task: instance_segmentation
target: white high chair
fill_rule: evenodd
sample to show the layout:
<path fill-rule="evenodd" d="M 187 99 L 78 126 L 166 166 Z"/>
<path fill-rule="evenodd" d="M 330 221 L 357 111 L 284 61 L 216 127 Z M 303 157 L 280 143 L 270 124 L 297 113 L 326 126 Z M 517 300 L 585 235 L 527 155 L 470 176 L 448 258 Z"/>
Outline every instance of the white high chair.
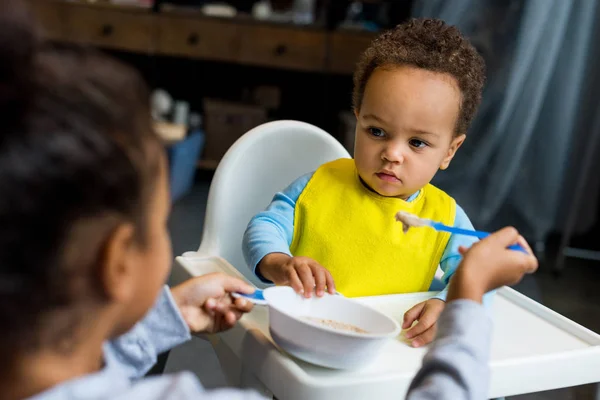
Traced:
<path fill-rule="evenodd" d="M 340 158 L 350 158 L 349 154 L 339 142 L 325 131 L 311 124 L 290 120 L 282 120 L 262 124 L 243 135 L 228 151 L 222 159 L 215 173 L 210 188 L 201 243 L 198 251 L 185 253 L 186 258 L 213 256 L 220 257 L 236 268 L 245 277 L 257 286 L 263 286 L 246 265 L 241 248 L 243 234 L 251 218 L 257 213 L 265 209 L 276 192 L 282 190 L 297 178 L 306 173 L 316 170 L 321 164 Z"/>
<path fill-rule="evenodd" d="M 258 287 L 265 287 L 248 267 L 242 254 L 242 238 L 247 225 L 255 214 L 265 209 L 276 192 L 284 189 L 297 178 L 318 168 L 321 164 L 340 158 L 350 158 L 349 154 L 339 142 L 324 130 L 304 122 L 289 120 L 282 120 L 263 124 L 251 130 L 238 139 L 223 157 L 215 173 L 210 187 L 201 243 L 197 252 L 187 252 L 175 259 L 174 280 L 182 280 L 191 276 L 220 271 L 244 277 Z M 217 355 L 224 374 L 231 385 L 249 387 L 259 390 L 263 389 L 251 374 L 247 374 L 238 357 L 234 356 L 221 339 L 221 335 L 242 335 L 240 326 L 220 335 L 212 335 L 208 337 Z"/>

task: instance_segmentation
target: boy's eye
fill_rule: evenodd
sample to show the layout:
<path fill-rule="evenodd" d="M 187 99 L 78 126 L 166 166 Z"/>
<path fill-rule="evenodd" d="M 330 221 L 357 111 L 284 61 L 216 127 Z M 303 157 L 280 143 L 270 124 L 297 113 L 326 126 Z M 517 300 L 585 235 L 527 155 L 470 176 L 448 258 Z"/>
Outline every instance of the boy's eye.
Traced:
<path fill-rule="evenodd" d="M 412 147 L 419 148 L 419 149 L 422 148 L 426 147 L 428 144 L 425 142 L 421 140 L 417 139 L 411 139 L 409 142 L 409 143 Z"/>
<path fill-rule="evenodd" d="M 381 137 L 385 136 L 385 135 L 384 131 L 378 128 L 376 128 L 370 127 L 372 128 L 368 128 L 368 129 L 371 134 L 372 135 L 376 137 Z"/>

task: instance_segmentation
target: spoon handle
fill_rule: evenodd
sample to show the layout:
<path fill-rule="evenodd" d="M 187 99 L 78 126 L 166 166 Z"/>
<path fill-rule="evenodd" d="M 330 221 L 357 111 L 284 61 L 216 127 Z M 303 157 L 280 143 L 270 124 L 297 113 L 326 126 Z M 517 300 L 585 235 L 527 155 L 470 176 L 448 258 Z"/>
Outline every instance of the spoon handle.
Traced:
<path fill-rule="evenodd" d="M 250 294 L 236 293 L 232 293 L 233 298 L 244 298 L 250 301 L 256 305 L 266 305 L 266 301 L 264 297 L 263 290 L 257 288 L 254 293 Z"/>
<path fill-rule="evenodd" d="M 443 231 L 451 233 L 477 237 L 477 238 L 482 239 L 490 235 L 490 233 L 482 231 L 469 230 L 453 227 L 448 226 L 438 222 L 434 222 L 430 226 L 439 231 Z M 520 244 L 515 244 L 508 247 L 509 249 L 519 251 L 528 254 L 528 253 Z"/>

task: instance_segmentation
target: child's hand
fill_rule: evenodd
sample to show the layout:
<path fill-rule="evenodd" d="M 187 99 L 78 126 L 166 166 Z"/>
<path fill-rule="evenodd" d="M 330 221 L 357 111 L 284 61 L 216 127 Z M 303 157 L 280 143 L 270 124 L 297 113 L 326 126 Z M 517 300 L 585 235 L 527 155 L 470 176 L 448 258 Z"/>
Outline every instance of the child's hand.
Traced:
<path fill-rule="evenodd" d="M 255 289 L 240 279 L 220 273 L 213 273 L 191 279 L 171 289 L 173 297 L 184 319 L 192 332 L 203 333 L 214 333 L 231 328 L 241 317 L 245 313 L 249 312 L 254 307 L 252 303 L 242 298 L 232 299 L 231 292 L 239 292 L 249 294 L 253 293 Z"/>
<path fill-rule="evenodd" d="M 437 321 L 445 306 L 445 302 L 439 299 L 430 299 L 416 305 L 405 313 L 402 329 L 410 329 L 405 332 L 405 338 L 410 339 L 413 347 L 419 347 L 430 343 L 435 337 L 437 326 Z M 418 320 L 418 323 L 411 328 L 412 324 Z"/>
<path fill-rule="evenodd" d="M 323 296 L 325 289 L 331 294 L 335 294 L 335 286 L 333 278 L 328 270 L 312 259 L 308 257 L 291 257 L 285 254 L 279 253 L 271 253 L 264 257 L 258 265 L 259 270 L 262 275 L 277 285 L 284 285 L 291 286 L 297 293 L 302 294 L 307 298 L 311 297 L 314 288 L 316 292 L 317 296 Z"/>
<path fill-rule="evenodd" d="M 514 228 L 505 228 L 476 243 L 470 248 L 458 248 L 464 258 L 459 267 L 451 279 L 447 301 L 459 299 L 468 299 L 481 302 L 483 294 L 506 285 L 512 285 L 518 283 L 525 274 L 532 273 L 538 268 L 538 262 L 526 241 Z M 509 249 L 506 247 L 519 243 L 529 254 Z"/>

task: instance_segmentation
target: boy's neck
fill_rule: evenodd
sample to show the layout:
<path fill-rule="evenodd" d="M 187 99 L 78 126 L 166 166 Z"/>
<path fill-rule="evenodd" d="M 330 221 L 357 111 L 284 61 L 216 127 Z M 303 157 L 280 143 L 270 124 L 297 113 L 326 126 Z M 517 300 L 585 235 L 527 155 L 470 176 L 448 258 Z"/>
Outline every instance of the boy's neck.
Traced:
<path fill-rule="evenodd" d="M 0 385 L 3 399 L 18 399 L 27 398 L 50 389 L 59 384 L 100 370 L 103 365 L 103 344 L 110 336 L 110 332 L 99 327 L 110 326 L 110 321 L 100 317 L 91 329 L 81 330 L 75 337 L 75 346 L 67 352 L 53 349 L 46 349 L 18 356 L 15 362 L 0 368 Z"/>

